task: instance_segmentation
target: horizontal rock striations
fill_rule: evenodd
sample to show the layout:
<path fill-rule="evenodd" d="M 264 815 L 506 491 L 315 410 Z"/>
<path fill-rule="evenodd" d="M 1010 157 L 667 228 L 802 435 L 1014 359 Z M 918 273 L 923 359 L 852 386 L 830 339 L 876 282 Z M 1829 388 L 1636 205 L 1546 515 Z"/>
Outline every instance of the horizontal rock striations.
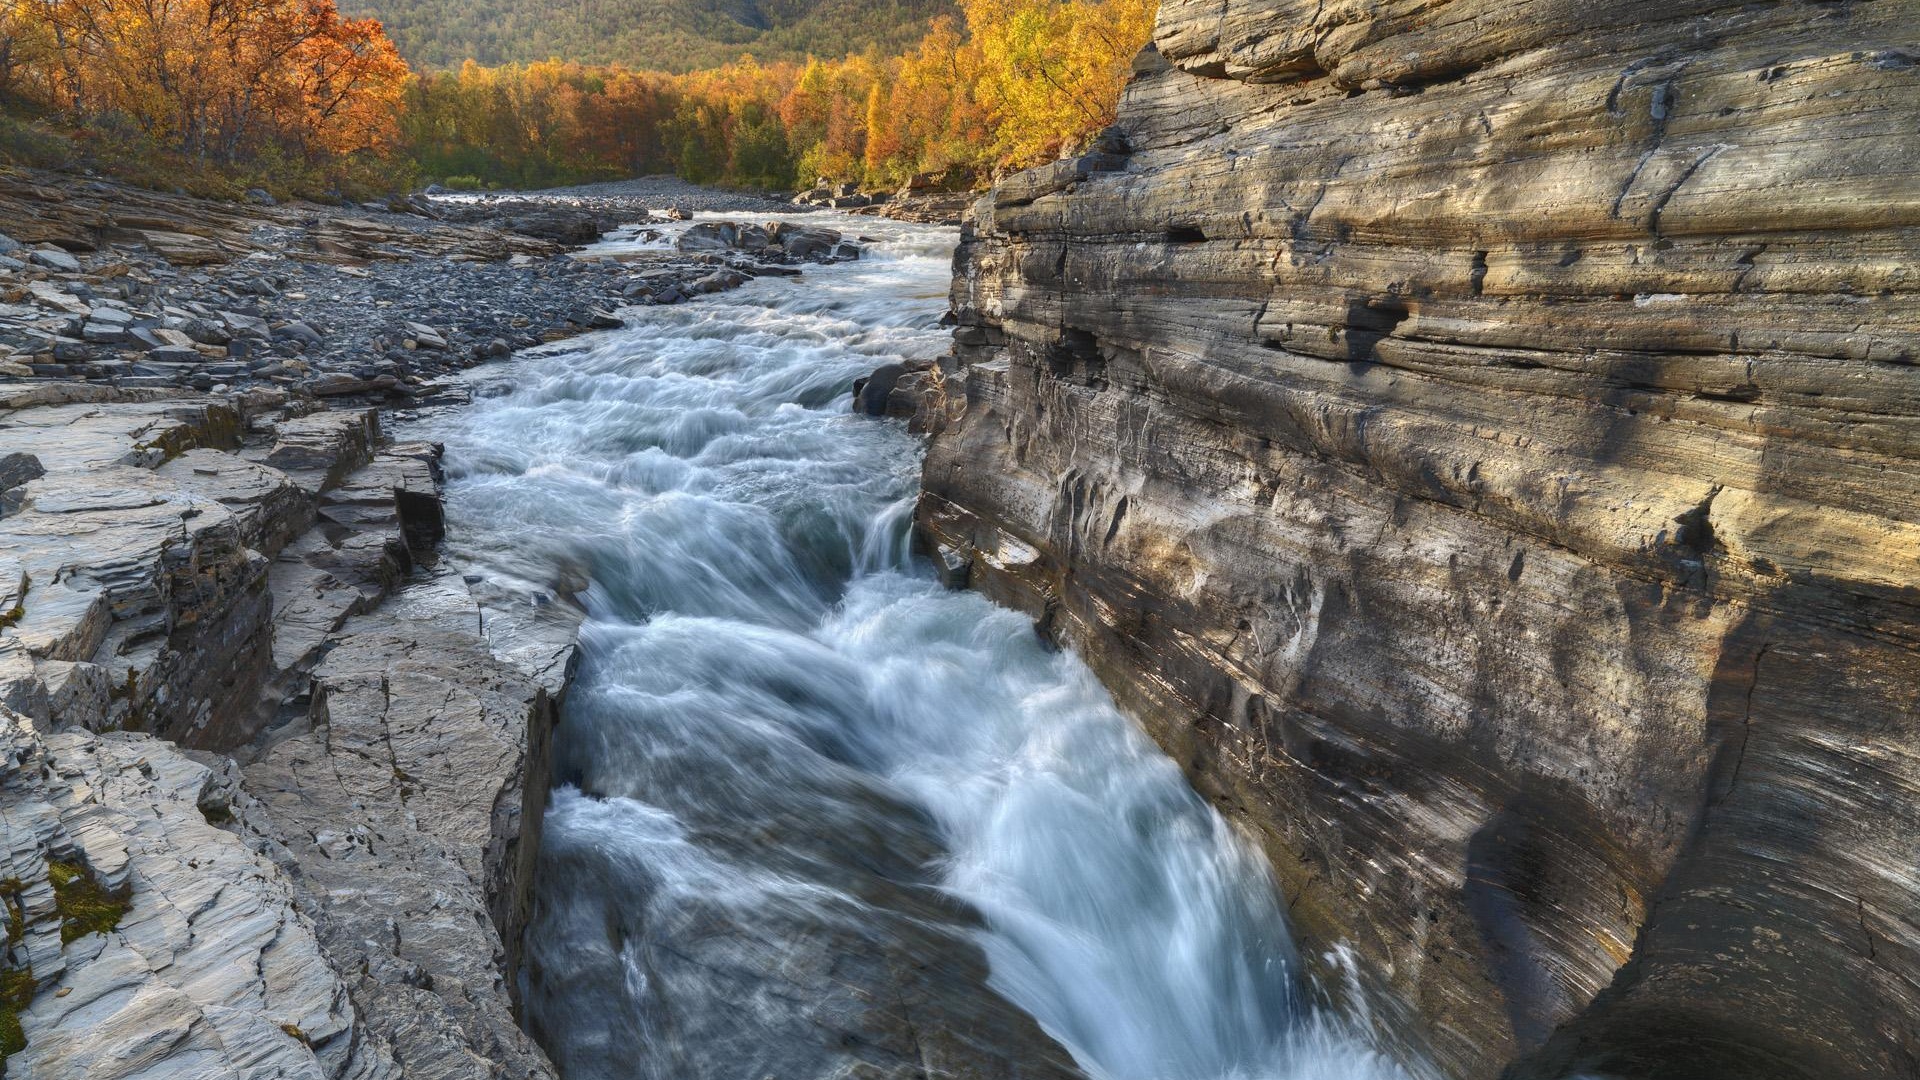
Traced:
<path fill-rule="evenodd" d="M 1920 1075 L 1920 726 L 1920 177 L 1920 8 L 1905 0 L 1835 4 L 1407 2 L 1168 0 L 1113 129 L 1085 156 L 1008 179 L 981 203 L 955 263 L 956 353 L 919 392 L 932 439 L 919 524 L 951 576 L 1032 610 L 1049 633 L 1077 645 L 1207 793 L 1268 846 L 1304 937 L 1358 950 L 1393 1037 L 1455 1076 L 1883 1077 Z"/>

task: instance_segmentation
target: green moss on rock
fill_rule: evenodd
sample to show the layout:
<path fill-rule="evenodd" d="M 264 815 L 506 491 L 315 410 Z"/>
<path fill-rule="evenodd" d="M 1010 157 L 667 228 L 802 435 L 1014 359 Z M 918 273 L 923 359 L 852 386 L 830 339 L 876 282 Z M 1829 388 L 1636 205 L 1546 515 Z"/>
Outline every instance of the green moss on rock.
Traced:
<path fill-rule="evenodd" d="M 18 1014 L 30 1004 L 36 988 L 35 981 L 30 970 L 0 968 L 0 1077 L 5 1075 L 7 1058 L 25 1048 L 27 1044 Z"/>
<path fill-rule="evenodd" d="M 49 876 L 55 895 L 55 906 L 61 920 L 61 940 L 64 945 L 92 933 L 104 934 L 116 928 L 129 905 L 106 890 L 85 866 L 75 863 L 49 861 Z"/>

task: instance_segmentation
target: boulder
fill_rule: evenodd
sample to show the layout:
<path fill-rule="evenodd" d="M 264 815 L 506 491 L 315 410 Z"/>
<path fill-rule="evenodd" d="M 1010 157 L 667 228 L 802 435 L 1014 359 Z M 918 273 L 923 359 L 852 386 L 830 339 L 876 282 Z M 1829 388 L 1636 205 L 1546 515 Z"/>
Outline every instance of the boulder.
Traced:
<path fill-rule="evenodd" d="M 770 238 L 787 257 L 803 261 L 818 261 L 833 257 L 836 247 L 842 242 L 842 234 L 835 230 L 818 226 L 798 225 L 786 222 L 777 222 L 768 227 Z"/>
<path fill-rule="evenodd" d="M 736 250 L 755 252 L 765 250 L 770 244 L 770 230 L 760 226 L 727 221 L 699 222 L 683 232 L 676 240 L 676 249 L 686 252 Z"/>

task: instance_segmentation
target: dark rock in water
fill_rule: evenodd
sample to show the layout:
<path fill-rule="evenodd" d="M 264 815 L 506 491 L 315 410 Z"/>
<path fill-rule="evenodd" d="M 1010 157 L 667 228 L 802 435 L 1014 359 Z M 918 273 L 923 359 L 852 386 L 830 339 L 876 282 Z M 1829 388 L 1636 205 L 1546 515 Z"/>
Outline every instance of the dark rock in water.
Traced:
<path fill-rule="evenodd" d="M 700 222 L 687 229 L 676 241 L 676 248 L 688 252 L 733 250 L 762 251 L 770 244 L 768 230 L 759 226 L 722 221 L 718 222 Z"/>
<path fill-rule="evenodd" d="M 869 416 L 885 416 L 888 411 L 888 400 L 898 382 L 907 371 L 904 365 L 895 363 L 880 366 L 869 376 L 854 383 L 854 410 Z"/>
<path fill-rule="evenodd" d="M 699 222 L 681 233 L 675 240 L 676 249 L 684 252 L 721 251 L 732 247 L 732 237 L 737 226 L 732 223 L 718 222 Z"/>
<path fill-rule="evenodd" d="M 835 230 L 822 227 L 778 222 L 770 229 L 770 237 L 789 257 L 801 260 L 817 260 L 831 257 L 842 240 L 842 234 Z"/>
<path fill-rule="evenodd" d="M 1166 0 L 1120 107 L 1115 134 L 1090 153 L 1006 178 L 977 207 L 958 259 L 956 354 L 922 419 L 934 428 L 919 507 L 924 538 L 970 559 L 973 586 L 1033 613 L 1083 654 L 1208 795 L 1268 848 L 1309 959 L 1350 945 L 1384 1038 L 1460 1077 L 1853 1080 L 1920 1075 L 1920 737 L 1913 697 L 1920 680 L 1920 280 L 1913 157 L 1890 152 L 1886 132 L 1920 130 L 1914 69 L 1876 61 L 1913 40 L 1911 4 L 1827 8 L 1718 4 L 1380 4 Z"/>

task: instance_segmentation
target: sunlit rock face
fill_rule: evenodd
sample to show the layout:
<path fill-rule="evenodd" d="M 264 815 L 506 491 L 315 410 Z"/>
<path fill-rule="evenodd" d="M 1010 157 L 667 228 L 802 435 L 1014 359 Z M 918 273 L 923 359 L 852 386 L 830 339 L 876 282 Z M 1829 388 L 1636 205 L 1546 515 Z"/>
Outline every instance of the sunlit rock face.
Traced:
<path fill-rule="evenodd" d="M 1205 791 L 1267 845 L 1310 954 L 1351 945 L 1384 1029 L 1458 1076 L 1888 1077 L 1920 1071 L 1920 591 L 1920 5 L 1488 0 L 1167 0 L 1114 128 L 1089 155 L 1011 178 L 981 203 L 956 263 L 957 346 L 917 418 L 933 430 L 919 523 L 952 576 L 1032 611 L 1046 631 L 1079 647 Z"/>

